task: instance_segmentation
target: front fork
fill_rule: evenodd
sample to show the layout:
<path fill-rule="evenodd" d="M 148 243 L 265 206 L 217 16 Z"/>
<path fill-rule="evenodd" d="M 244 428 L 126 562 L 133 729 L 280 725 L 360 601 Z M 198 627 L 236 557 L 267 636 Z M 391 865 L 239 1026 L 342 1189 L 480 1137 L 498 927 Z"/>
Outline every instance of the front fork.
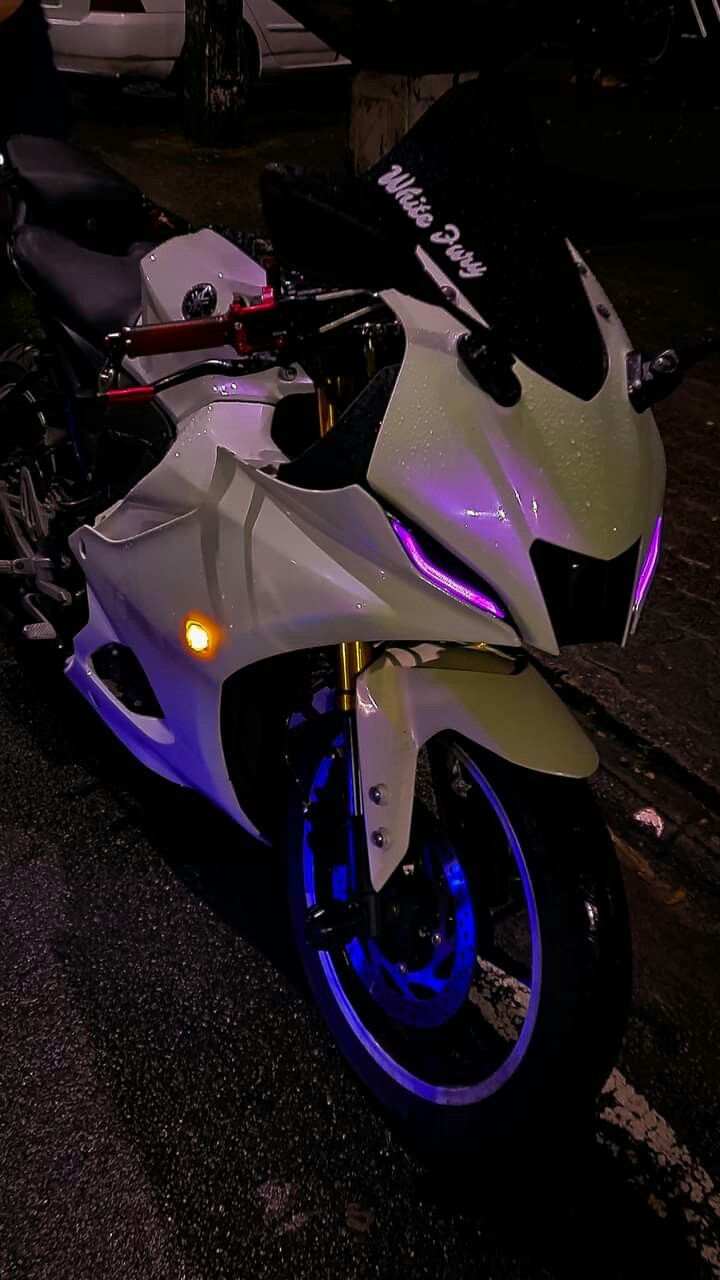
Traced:
<path fill-rule="evenodd" d="M 346 833 L 350 875 L 348 900 L 323 906 L 317 905 L 308 912 L 305 930 L 307 941 L 319 950 L 330 950 L 347 946 L 357 934 L 378 936 L 378 897 L 372 886 L 364 817 L 363 792 L 360 772 L 356 711 L 356 687 L 358 678 L 374 659 L 373 646 L 366 641 L 340 642 L 337 652 L 337 704 L 342 722 L 343 759 L 346 767 L 347 818 Z M 351 381 L 333 371 L 331 375 L 320 377 L 316 383 L 319 434 L 322 438 L 334 428 L 338 414 L 352 398 L 353 389 Z M 365 334 L 363 352 L 367 376 L 371 378 L 377 370 L 375 347 L 371 330 Z"/>
<path fill-rule="evenodd" d="M 346 833 L 350 876 L 348 901 L 312 907 L 307 915 L 305 931 L 307 941 L 318 950 L 330 950 L 346 947 L 357 935 L 378 936 L 378 897 L 372 886 L 364 819 L 363 791 L 360 773 L 356 715 L 356 687 L 358 678 L 373 659 L 373 646 L 365 642 L 353 641 L 339 644 L 337 656 L 337 704 L 342 720 L 343 759 L 345 764 L 347 804 Z"/>
<path fill-rule="evenodd" d="M 372 894 L 364 821 L 364 805 L 359 763 L 359 752 L 355 711 L 356 707 L 356 686 L 359 675 L 373 660 L 373 648 L 369 643 L 355 641 L 340 644 L 338 648 L 338 709 L 342 715 L 344 756 L 346 767 L 346 784 L 348 800 L 348 836 L 350 855 L 351 889 L 353 897 L 365 897 Z"/>

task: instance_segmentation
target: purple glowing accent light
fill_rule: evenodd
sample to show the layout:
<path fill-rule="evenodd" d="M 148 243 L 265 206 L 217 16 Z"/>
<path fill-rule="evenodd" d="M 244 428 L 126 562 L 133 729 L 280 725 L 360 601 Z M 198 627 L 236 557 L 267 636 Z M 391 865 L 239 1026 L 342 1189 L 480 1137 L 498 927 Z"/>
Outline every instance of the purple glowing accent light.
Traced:
<path fill-rule="evenodd" d="M 391 519 L 390 523 L 407 556 L 421 575 L 432 584 L 460 602 L 468 604 L 502 620 L 506 617 L 505 610 L 493 599 L 476 588 L 458 579 L 429 560 L 412 533 L 396 519 Z"/>
<path fill-rule="evenodd" d="M 639 609 L 642 604 L 650 586 L 659 558 L 663 520 L 661 515 L 657 520 L 644 563 L 641 570 L 635 595 L 634 606 L 635 610 Z"/>

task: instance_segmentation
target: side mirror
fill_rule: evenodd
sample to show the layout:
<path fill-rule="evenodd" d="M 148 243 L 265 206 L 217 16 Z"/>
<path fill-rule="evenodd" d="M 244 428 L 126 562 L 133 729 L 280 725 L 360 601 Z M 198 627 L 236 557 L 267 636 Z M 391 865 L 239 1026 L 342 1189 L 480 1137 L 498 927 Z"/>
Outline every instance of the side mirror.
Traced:
<path fill-rule="evenodd" d="M 650 359 L 645 359 L 640 351 L 632 351 L 627 358 L 628 394 L 631 403 L 639 414 L 671 394 L 679 386 L 688 370 L 696 364 L 720 352 L 720 335 L 709 330 L 703 338 L 664 350 Z"/>
<path fill-rule="evenodd" d="M 510 408 L 518 404 L 522 396 L 522 386 L 513 369 L 514 359 L 510 353 L 503 350 L 487 330 L 481 331 L 478 326 L 473 333 L 469 333 L 460 338 L 457 345 L 458 356 L 479 387 L 502 407 Z"/>

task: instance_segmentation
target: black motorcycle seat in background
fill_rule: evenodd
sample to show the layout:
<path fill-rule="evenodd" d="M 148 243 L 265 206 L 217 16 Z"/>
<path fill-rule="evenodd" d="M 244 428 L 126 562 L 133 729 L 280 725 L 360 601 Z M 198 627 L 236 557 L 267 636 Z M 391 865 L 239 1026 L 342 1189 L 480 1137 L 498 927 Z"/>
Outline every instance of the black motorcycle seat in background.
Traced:
<path fill-rule="evenodd" d="M 12 243 L 12 252 L 22 279 L 41 304 L 76 333 L 99 348 L 106 334 L 137 322 L 141 307 L 141 285 L 140 260 L 155 247 L 153 243 L 141 242 L 132 245 L 126 255 L 114 256 L 90 250 L 50 229 L 25 225 L 16 230 Z"/>
<path fill-rule="evenodd" d="M 126 251 L 130 242 L 147 236 L 147 221 L 142 194 L 135 186 L 94 155 L 64 141 L 32 135 L 16 135 L 6 140 L 5 153 L 11 168 L 12 178 L 26 206 L 22 221 L 60 231 L 72 238 L 109 251 Z"/>
<path fill-rule="evenodd" d="M 56 218 L 69 214 L 112 209 L 118 211 L 118 218 L 141 206 L 142 198 L 139 189 L 111 168 L 100 158 L 67 142 L 35 135 L 17 134 L 7 140 L 5 151 L 16 174 L 20 180 L 27 198 Z"/>

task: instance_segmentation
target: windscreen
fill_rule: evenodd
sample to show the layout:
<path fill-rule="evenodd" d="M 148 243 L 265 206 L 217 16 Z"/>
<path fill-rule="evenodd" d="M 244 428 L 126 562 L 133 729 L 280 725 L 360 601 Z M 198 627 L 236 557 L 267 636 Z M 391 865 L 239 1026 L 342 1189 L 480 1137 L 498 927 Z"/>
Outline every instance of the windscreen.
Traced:
<path fill-rule="evenodd" d="M 464 82 L 441 99 L 382 161 L 360 179 L 359 204 L 388 241 L 413 253 L 419 245 L 467 298 L 520 361 L 555 384 L 587 401 L 601 389 L 607 373 L 607 354 L 595 311 L 587 296 L 579 270 L 548 203 L 543 170 L 529 114 L 514 81 L 488 83 L 486 79 Z"/>

